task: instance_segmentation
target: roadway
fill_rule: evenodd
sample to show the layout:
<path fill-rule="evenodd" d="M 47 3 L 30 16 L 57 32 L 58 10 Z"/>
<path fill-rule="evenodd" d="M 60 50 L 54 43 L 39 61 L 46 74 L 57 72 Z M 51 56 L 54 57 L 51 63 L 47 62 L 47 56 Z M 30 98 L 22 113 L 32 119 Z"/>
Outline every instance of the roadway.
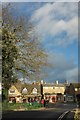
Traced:
<path fill-rule="evenodd" d="M 36 119 L 37 117 L 38 120 L 42 120 L 42 118 L 45 118 L 47 120 L 48 118 L 48 120 L 52 119 L 55 120 L 59 120 L 60 116 L 64 116 L 61 114 L 63 114 L 68 111 L 72 111 L 72 110 L 76 108 L 76 104 L 68 103 L 59 103 L 53 104 L 49 103 L 48 107 L 43 109 L 44 110 L 37 110 L 23 111 L 12 111 L 6 112 L 2 114 L 2 120 L 11 119 L 20 119 L 18 120 L 23 119 L 21 120 L 27 119 L 25 120 L 32 119 Z M 73 117 L 73 113 L 72 115 L 71 112 L 68 114 L 71 114 L 67 117 Z M 67 114 L 65 119 L 66 120 L 67 116 Z"/>

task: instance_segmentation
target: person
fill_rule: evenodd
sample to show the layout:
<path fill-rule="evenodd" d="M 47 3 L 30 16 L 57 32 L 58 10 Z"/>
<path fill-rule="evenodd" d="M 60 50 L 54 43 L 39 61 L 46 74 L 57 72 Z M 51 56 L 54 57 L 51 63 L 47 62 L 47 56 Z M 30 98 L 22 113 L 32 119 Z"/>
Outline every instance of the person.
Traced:
<path fill-rule="evenodd" d="M 44 107 L 44 99 L 41 100 L 42 107 Z"/>
<path fill-rule="evenodd" d="M 44 108 L 46 105 L 46 100 L 44 98 Z"/>

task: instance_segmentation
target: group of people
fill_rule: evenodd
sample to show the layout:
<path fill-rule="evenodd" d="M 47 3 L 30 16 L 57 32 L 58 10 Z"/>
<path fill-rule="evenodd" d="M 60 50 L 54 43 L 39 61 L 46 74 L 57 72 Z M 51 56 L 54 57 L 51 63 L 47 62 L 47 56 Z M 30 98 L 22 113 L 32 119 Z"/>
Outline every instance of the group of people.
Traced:
<path fill-rule="evenodd" d="M 28 105 L 34 105 L 38 103 L 39 104 L 43 107 L 48 107 L 48 103 L 49 101 L 47 98 L 43 99 L 45 98 L 33 97 L 29 97 L 27 101 L 26 98 L 24 98 L 22 99 L 22 103 L 26 103 L 26 102 L 30 104 Z M 9 103 L 13 103 L 20 102 L 20 98 L 10 98 Z"/>
<path fill-rule="evenodd" d="M 41 104 L 42 107 L 47 107 L 48 106 L 48 102 L 50 102 L 46 99 L 42 98 L 43 99 L 35 97 L 33 98 L 28 98 L 28 104 L 29 102 L 32 106 L 34 103 L 38 103 Z"/>
<path fill-rule="evenodd" d="M 48 107 L 49 100 L 47 99 L 41 99 L 41 103 L 43 107 Z"/>

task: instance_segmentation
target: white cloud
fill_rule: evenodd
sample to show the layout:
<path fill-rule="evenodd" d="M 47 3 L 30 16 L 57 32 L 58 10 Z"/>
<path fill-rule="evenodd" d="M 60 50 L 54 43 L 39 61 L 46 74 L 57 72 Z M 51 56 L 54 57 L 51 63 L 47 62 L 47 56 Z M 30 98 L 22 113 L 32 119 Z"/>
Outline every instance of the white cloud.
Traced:
<path fill-rule="evenodd" d="M 71 59 L 67 60 L 65 55 L 63 53 L 50 51 L 49 53 L 48 51 L 48 59 L 49 63 L 52 63 L 54 69 L 55 68 L 62 69 L 62 70 L 67 69 L 65 70 L 69 69 L 73 69 L 75 66 L 74 62 L 74 58 L 69 58 Z"/>
<path fill-rule="evenodd" d="M 66 74 L 67 79 L 73 79 L 74 80 L 76 76 L 78 78 L 78 68 L 76 67 L 72 69 L 67 71 Z M 77 79 L 77 80 L 78 80 L 79 79 Z"/>
<path fill-rule="evenodd" d="M 49 55 L 48 59 L 49 63 L 51 63 L 53 66 L 53 68 L 59 68 L 60 67 L 61 68 L 65 66 L 66 64 L 66 60 L 63 54 L 62 53 L 58 53 L 54 52 L 55 53 L 51 52 L 48 52 L 48 57 Z"/>
<path fill-rule="evenodd" d="M 78 17 L 75 17 L 68 22 L 66 27 L 68 32 L 68 36 L 72 37 L 73 38 L 78 38 Z"/>
<path fill-rule="evenodd" d="M 52 4 L 48 3 L 46 4 L 42 7 L 36 10 L 35 11 L 33 15 L 32 16 L 31 20 L 34 21 L 36 26 L 35 27 L 40 34 L 44 36 L 49 35 L 53 36 L 53 37 L 57 36 L 63 32 L 66 32 L 67 34 L 66 38 L 65 39 L 67 40 L 66 45 L 68 41 L 68 44 L 70 44 L 74 42 L 74 40 L 78 40 L 78 3 L 70 3 L 66 2 L 68 3 L 54 3 Z M 60 40 L 59 38 L 59 43 L 61 43 L 65 44 L 64 41 L 64 39 L 62 39 Z M 54 41 L 56 42 L 55 39 Z"/>
<path fill-rule="evenodd" d="M 61 53 L 55 53 L 57 52 L 52 53 L 54 52 L 49 52 L 49 56 L 48 60 L 51 65 L 51 66 L 52 67 L 45 70 L 49 73 L 46 79 L 46 81 L 54 82 L 54 81 L 58 79 L 61 83 L 62 82 L 65 80 L 68 80 L 69 82 L 76 81 L 74 82 L 78 81 L 78 66 L 74 63 L 74 59 L 72 59 L 66 60 L 66 59 L 65 55 Z"/>
<path fill-rule="evenodd" d="M 50 3 L 47 3 L 47 4 L 35 11 L 33 17 L 32 15 L 33 19 L 32 17 L 33 20 L 37 20 L 44 19 L 47 15 L 49 18 L 48 14 L 52 11 L 53 7 Z"/>

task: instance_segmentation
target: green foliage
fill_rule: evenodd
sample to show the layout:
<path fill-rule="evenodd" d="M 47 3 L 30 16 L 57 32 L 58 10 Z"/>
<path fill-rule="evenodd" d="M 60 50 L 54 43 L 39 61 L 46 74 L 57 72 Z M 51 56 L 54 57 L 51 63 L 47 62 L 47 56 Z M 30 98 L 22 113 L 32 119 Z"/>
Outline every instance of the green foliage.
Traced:
<path fill-rule="evenodd" d="M 4 101 L 2 104 L 3 111 L 8 110 L 15 110 L 16 109 L 17 110 L 22 109 L 26 110 L 37 109 L 42 107 L 41 104 L 37 103 L 33 105 L 31 105 L 28 103 L 8 103 Z"/>
<path fill-rule="evenodd" d="M 14 77 L 13 79 L 14 75 L 13 70 L 15 67 L 15 61 L 17 58 L 18 53 L 17 46 L 15 44 L 15 35 L 13 33 L 9 32 L 7 27 L 8 26 L 2 28 L 2 80 L 4 81 L 2 81 L 4 84 L 5 88 L 7 88 L 7 90 L 10 86 L 13 81 L 14 83 Z"/>

